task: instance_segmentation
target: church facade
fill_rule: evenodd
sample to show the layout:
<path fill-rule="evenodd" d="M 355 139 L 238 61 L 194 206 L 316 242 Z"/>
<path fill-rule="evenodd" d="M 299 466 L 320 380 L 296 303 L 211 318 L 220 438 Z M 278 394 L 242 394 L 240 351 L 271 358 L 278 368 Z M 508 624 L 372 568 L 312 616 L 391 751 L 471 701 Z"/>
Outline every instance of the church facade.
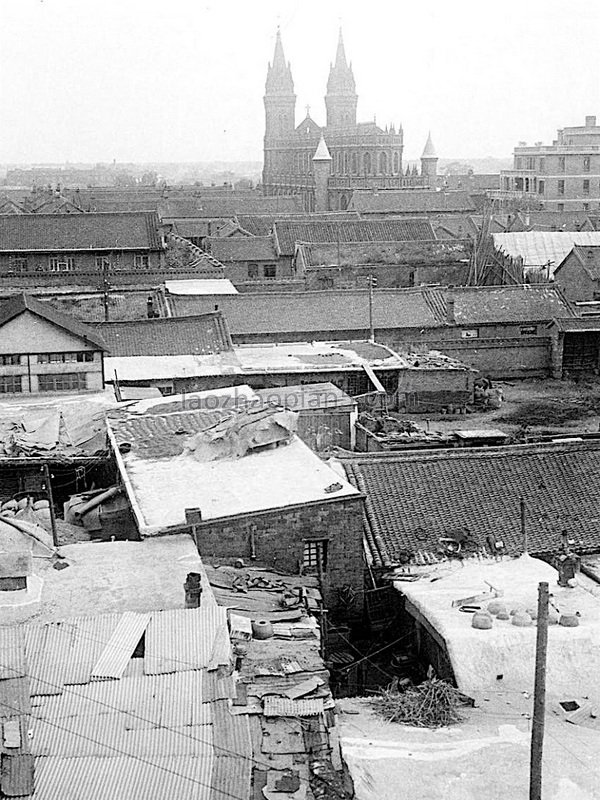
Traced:
<path fill-rule="evenodd" d="M 437 171 L 437 158 L 430 137 L 421 158 L 421 173 L 403 168 L 403 130 L 392 125 L 381 128 L 375 122 L 357 123 L 357 92 L 352 67 L 347 61 L 341 30 L 335 60 L 330 70 L 325 99 L 327 124 L 322 128 L 312 119 L 308 107 L 306 116 L 299 126 L 295 124 L 296 98 L 290 64 L 286 62 L 280 33 L 278 29 L 273 60 L 268 68 L 264 100 L 266 121 L 264 147 L 263 192 L 267 195 L 298 195 L 306 211 L 346 210 L 354 189 L 376 189 L 425 188 L 433 185 Z"/>

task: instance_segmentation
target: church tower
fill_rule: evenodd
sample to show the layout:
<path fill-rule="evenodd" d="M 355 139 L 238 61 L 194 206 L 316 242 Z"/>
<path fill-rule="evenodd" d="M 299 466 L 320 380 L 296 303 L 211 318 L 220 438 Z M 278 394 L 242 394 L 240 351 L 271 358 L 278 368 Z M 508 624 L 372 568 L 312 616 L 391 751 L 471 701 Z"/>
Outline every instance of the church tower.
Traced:
<path fill-rule="evenodd" d="M 295 105 L 296 99 L 290 65 L 286 63 L 279 29 L 278 27 L 273 62 L 268 67 L 264 99 L 266 120 L 265 135 L 265 145 L 271 141 L 291 135 L 295 128 Z"/>
<path fill-rule="evenodd" d="M 431 137 L 431 131 L 429 133 L 421 159 L 421 175 L 427 179 L 427 183 L 431 187 L 435 186 L 435 181 L 437 174 L 437 170 L 438 158 Z"/>
<path fill-rule="evenodd" d="M 327 93 L 325 99 L 327 114 L 327 128 L 339 128 L 344 127 L 351 128 L 356 126 L 356 120 L 357 98 L 355 82 L 351 65 L 347 64 L 341 28 L 340 29 L 335 62 L 331 67 L 327 87 Z"/>

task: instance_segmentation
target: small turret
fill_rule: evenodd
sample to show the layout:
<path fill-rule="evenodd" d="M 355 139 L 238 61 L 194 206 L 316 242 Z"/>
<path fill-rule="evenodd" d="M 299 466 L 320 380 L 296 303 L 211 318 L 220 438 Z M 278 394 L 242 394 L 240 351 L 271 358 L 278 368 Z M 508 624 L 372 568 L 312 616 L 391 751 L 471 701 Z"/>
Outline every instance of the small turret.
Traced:
<path fill-rule="evenodd" d="M 328 183 L 331 170 L 331 166 L 332 158 L 324 138 L 323 133 L 321 133 L 320 140 L 312 160 L 315 185 L 315 212 L 325 212 L 329 210 L 328 195 Z"/>
<path fill-rule="evenodd" d="M 431 137 L 431 132 L 429 132 L 425 147 L 421 159 L 421 173 L 422 177 L 427 178 L 429 185 L 434 185 L 437 174 L 437 170 L 438 158 Z"/>

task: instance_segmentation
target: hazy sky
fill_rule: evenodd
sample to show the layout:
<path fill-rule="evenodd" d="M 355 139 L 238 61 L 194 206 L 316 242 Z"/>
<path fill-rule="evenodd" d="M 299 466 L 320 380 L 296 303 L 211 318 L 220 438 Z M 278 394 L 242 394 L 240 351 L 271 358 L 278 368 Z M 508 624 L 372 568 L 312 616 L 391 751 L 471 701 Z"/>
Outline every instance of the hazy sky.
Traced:
<path fill-rule="evenodd" d="M 582 123 L 585 114 L 600 114 L 600 3 L 589 0 L 449 0 L 356 2 L 352 0 L 35 0 L 0 0 L 0 162 L 154 161 L 261 160 L 264 125 L 263 97 L 267 63 L 272 57 L 276 26 L 280 24 L 286 56 L 291 62 L 297 97 L 297 121 L 302 120 L 308 102 L 314 119 L 323 124 L 325 87 L 341 21 L 348 55 L 353 64 L 359 98 L 359 120 L 404 123 L 406 158 L 419 157 L 430 128 L 440 157 L 509 156 L 518 140 L 551 142 L 557 127 Z"/>

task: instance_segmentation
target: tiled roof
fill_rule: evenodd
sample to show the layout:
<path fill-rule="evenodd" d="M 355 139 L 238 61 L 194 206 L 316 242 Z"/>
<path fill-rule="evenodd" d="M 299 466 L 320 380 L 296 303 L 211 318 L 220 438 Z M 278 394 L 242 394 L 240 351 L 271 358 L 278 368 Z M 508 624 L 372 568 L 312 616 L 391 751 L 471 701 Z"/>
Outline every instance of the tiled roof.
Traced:
<path fill-rule="evenodd" d="M 110 322 L 97 325 L 96 330 L 101 334 L 109 349 L 112 357 L 147 356 L 206 355 L 233 350 L 226 321 L 219 311 L 202 315 L 182 318 L 160 318 L 119 322 Z"/>
<path fill-rule="evenodd" d="M 94 328 L 87 325 L 72 317 L 58 311 L 48 303 L 42 302 L 22 293 L 0 299 L 0 328 L 6 323 L 24 312 L 30 312 L 82 339 L 86 340 L 103 350 L 107 348 L 101 336 Z"/>
<path fill-rule="evenodd" d="M 375 213 L 379 212 L 398 213 L 464 212 L 471 212 L 475 210 L 475 206 L 467 191 L 439 191 L 414 189 L 396 190 L 382 190 L 375 192 L 368 190 L 355 190 L 351 199 L 350 208 L 361 213 Z"/>
<path fill-rule="evenodd" d="M 241 227 L 253 235 L 258 236 L 265 236 L 271 233 L 276 221 L 282 221 L 302 223 L 309 223 L 343 221 L 345 222 L 360 219 L 356 212 L 347 212 L 329 212 L 321 214 L 316 213 L 308 214 L 285 214 L 281 213 L 265 214 L 237 214 L 236 218 Z"/>
<path fill-rule="evenodd" d="M 226 197 L 208 197 L 180 200 L 167 200 L 160 204 L 159 211 L 162 219 L 190 217 L 200 218 L 205 217 L 217 218 L 222 217 L 232 217 L 238 214 L 263 214 L 296 213 L 300 211 L 301 207 L 298 199 L 290 196 L 269 197 L 254 193 L 244 193 L 236 194 L 232 193 Z"/>
<path fill-rule="evenodd" d="M 428 266 L 442 262 L 452 262 L 470 257 L 468 242 L 454 240 L 437 241 L 365 242 L 342 243 L 338 247 L 337 243 L 309 244 L 297 245 L 303 252 L 304 262 L 307 266 L 318 266 L 334 264 L 338 266 L 373 265 L 382 264 L 395 265 L 424 263 Z"/>
<path fill-rule="evenodd" d="M 436 237 L 430 222 L 426 218 L 420 219 L 387 220 L 350 220 L 303 222 L 292 220 L 277 220 L 274 224 L 278 242 L 282 255 L 293 255 L 296 242 L 328 242 L 332 243 L 367 242 L 391 242 L 417 240 L 422 241 L 434 240 Z"/>
<path fill-rule="evenodd" d="M 13 214 L 0 217 L 0 251 L 9 252 L 29 252 L 34 251 L 53 252 L 83 250 L 160 250 L 161 246 L 158 217 L 152 213 L 141 212 L 117 214 L 113 213 L 99 214 L 95 213 L 81 214 L 29 214 L 19 215 Z"/>
<path fill-rule="evenodd" d="M 393 289 L 375 290 L 373 308 L 375 329 L 406 328 L 432 328 L 447 324 L 447 298 L 452 292 L 456 325 L 469 325 L 499 322 L 548 322 L 556 318 L 575 316 L 574 311 L 555 286 L 547 284 L 526 286 L 477 287 Z M 369 325 L 368 292 L 364 290 L 330 290 L 323 291 L 276 293 L 242 293 L 233 297 L 218 297 L 219 307 L 226 318 L 232 335 L 290 334 L 302 332 L 308 334 L 367 330 Z M 200 313 L 212 299 L 187 296 L 170 298 L 175 314 L 181 316 Z"/>
<path fill-rule="evenodd" d="M 272 260 L 277 258 L 273 236 L 240 236 L 242 237 L 210 238 L 205 239 L 204 246 L 210 253 L 222 263 L 253 260 Z"/>
<path fill-rule="evenodd" d="M 426 552 L 434 556 L 444 548 L 440 540 L 466 534 L 472 543 L 463 551 L 486 549 L 488 536 L 504 543 L 504 552 L 523 552 L 519 498 L 525 497 L 528 547 L 531 554 L 550 554 L 558 549 L 561 531 L 567 530 L 579 553 L 600 551 L 600 512 L 597 499 L 600 493 L 600 442 L 572 443 L 565 444 L 536 445 L 429 453 L 392 454 L 343 462 L 349 477 L 366 496 L 367 541 L 375 565 L 399 564 L 406 553 Z"/>
<path fill-rule="evenodd" d="M 578 231 L 589 221 L 589 214 L 585 211 L 561 211 L 542 210 L 536 211 L 521 212 L 513 217 L 513 221 L 520 219 L 524 224 L 526 229 L 540 231 Z M 512 231 L 516 229 L 511 225 L 509 229 Z"/>

